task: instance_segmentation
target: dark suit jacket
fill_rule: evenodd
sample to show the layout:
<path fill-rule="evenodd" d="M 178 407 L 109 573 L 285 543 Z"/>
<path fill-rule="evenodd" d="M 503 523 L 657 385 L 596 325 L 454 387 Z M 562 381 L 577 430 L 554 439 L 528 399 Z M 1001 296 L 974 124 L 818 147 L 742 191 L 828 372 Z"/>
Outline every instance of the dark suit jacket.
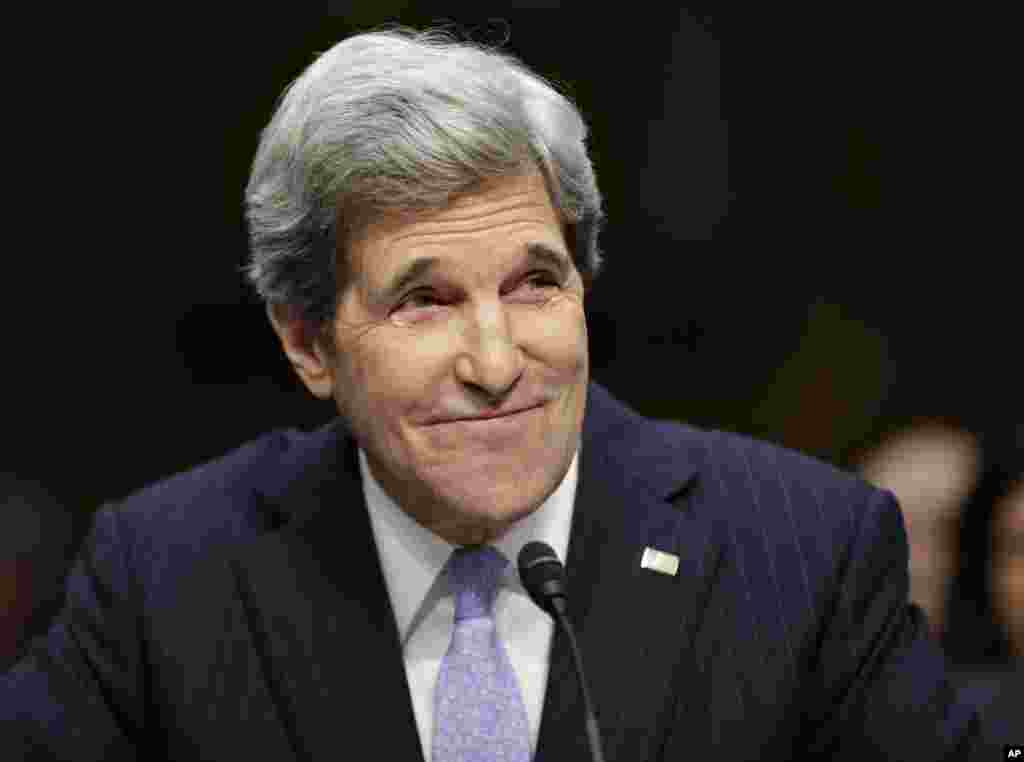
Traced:
<path fill-rule="evenodd" d="M 977 710 L 956 703 L 938 648 L 928 641 L 921 612 L 907 600 L 907 545 L 901 515 L 892 496 L 809 458 L 737 436 L 642 418 L 593 383 L 589 387 L 576 504 L 567 561 L 572 617 L 579 634 L 609 762 L 651 760 L 873 759 L 930 760 L 965 756 L 978 731 Z M 395 625 L 363 498 L 354 443 L 338 422 L 312 433 L 274 432 L 215 461 L 157 484 L 97 513 L 91 536 L 69 579 L 67 606 L 48 635 L 0 683 L 0 715 L 8 744 L 65 759 L 159 759 L 420 759 L 420 748 Z M 559 762 L 588 759 L 579 691 L 564 637 L 555 636 L 536 760 Z M 675 554 L 681 562 L 675 577 L 640 568 L 646 546 Z"/>

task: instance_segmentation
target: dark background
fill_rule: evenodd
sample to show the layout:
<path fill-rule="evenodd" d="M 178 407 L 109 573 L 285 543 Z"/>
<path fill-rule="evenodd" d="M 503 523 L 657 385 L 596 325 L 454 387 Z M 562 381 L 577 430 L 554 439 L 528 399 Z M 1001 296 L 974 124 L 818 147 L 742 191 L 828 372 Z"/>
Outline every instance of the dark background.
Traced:
<path fill-rule="evenodd" d="M 392 21 L 409 25 L 446 24 L 474 40 L 500 42 L 570 94 L 592 127 L 591 147 L 610 222 L 602 239 L 608 265 L 588 303 L 593 377 L 643 413 L 765 437 L 844 465 L 888 429 L 917 416 L 940 416 L 982 432 L 1021 421 L 1016 268 L 992 226 L 1010 203 L 977 169 L 989 163 L 984 103 L 959 43 L 970 34 L 956 17 L 884 17 L 860 10 L 817 12 L 686 7 L 512 2 L 491 10 L 479 3 L 378 1 L 268 18 L 150 14 L 85 37 L 87 50 L 49 80 L 54 92 L 75 97 L 73 109 L 58 99 L 52 155 L 59 189 L 32 202 L 43 212 L 17 258 L 33 275 L 7 281 L 14 308 L 6 373 L 12 437 L 7 470 L 41 484 L 69 509 L 86 515 L 103 502 L 225 451 L 275 426 L 315 426 L 331 417 L 332 407 L 312 400 L 291 373 L 260 307 L 238 274 L 247 250 L 241 198 L 257 141 L 281 91 L 321 52 L 345 36 Z"/>

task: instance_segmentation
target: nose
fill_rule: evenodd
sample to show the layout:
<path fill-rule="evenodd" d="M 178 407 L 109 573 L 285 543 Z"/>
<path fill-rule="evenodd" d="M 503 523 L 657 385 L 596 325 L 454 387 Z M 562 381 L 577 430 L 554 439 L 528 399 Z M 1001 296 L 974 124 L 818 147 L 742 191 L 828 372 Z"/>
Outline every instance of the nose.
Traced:
<path fill-rule="evenodd" d="M 455 361 L 455 372 L 459 381 L 485 396 L 492 402 L 497 402 L 505 397 L 522 374 L 524 367 L 523 355 L 509 328 L 508 317 L 502 307 L 483 305 L 476 310 L 475 318 L 464 332 L 465 340 Z"/>

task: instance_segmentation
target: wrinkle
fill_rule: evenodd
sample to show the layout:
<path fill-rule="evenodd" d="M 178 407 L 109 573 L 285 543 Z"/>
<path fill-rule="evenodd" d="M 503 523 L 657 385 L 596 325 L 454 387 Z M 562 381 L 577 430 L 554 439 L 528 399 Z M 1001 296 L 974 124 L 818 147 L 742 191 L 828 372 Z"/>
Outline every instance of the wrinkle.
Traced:
<path fill-rule="evenodd" d="M 477 233 L 490 231 L 499 228 L 506 227 L 510 232 L 523 227 L 531 227 L 543 225 L 545 220 L 538 219 L 534 221 L 519 221 L 512 223 L 500 221 L 475 227 L 468 227 L 452 230 L 441 230 L 423 231 L 405 234 L 400 238 L 393 239 L 389 242 L 392 246 L 400 241 L 404 242 L 427 236 L 443 236 L 445 240 L 433 242 L 429 241 L 415 244 L 416 248 L 434 245 L 447 246 L 450 239 L 456 239 Z"/>
<path fill-rule="evenodd" d="M 523 203 L 462 217 L 420 222 L 415 225 L 417 229 L 389 238 L 387 243 L 392 245 L 429 235 L 459 235 L 492 230 L 505 225 L 516 227 L 534 225 L 545 226 L 549 221 L 543 206 L 535 203 Z M 482 220 L 500 215 L 515 214 L 532 208 L 537 210 L 537 218 L 528 220 L 517 218 L 511 222 L 506 219 L 497 219 L 480 224 Z"/>

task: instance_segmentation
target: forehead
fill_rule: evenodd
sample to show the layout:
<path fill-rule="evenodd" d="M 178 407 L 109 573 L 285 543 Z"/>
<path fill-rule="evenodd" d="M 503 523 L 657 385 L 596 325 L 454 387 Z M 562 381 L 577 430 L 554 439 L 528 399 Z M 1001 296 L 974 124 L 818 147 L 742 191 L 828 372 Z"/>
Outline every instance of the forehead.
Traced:
<path fill-rule="evenodd" d="M 372 221 L 350 240 L 347 247 L 354 273 L 372 281 L 385 277 L 413 258 L 423 256 L 445 258 L 466 254 L 478 259 L 481 254 L 503 255 L 521 252 L 525 244 L 536 243 L 565 252 L 561 218 L 553 205 L 542 175 L 536 172 L 530 174 L 488 180 L 473 191 L 459 196 L 442 209 L 412 213 L 387 215 Z"/>

